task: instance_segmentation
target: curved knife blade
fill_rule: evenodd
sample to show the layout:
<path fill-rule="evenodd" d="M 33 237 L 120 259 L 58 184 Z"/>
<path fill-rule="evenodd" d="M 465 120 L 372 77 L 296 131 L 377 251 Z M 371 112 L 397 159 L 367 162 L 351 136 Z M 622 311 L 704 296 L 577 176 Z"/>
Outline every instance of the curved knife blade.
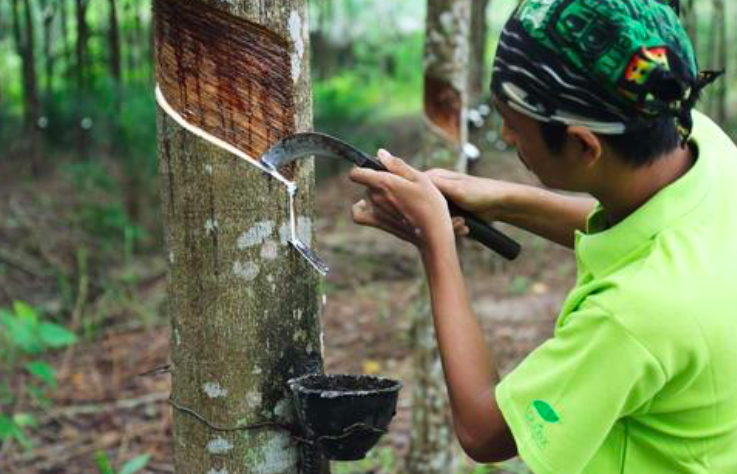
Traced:
<path fill-rule="evenodd" d="M 275 144 L 261 156 L 261 163 L 272 169 L 276 169 L 295 160 L 313 155 L 342 158 L 347 159 L 360 167 L 369 167 L 379 170 L 386 170 L 375 158 L 345 142 L 329 135 L 315 132 L 309 132 L 290 135 Z"/>

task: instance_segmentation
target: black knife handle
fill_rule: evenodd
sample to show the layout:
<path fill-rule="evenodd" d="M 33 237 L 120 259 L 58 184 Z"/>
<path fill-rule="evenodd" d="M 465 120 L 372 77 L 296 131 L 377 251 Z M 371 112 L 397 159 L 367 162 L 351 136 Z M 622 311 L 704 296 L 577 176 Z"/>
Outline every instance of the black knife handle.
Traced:
<path fill-rule="evenodd" d="M 521 250 L 520 244 L 503 233 L 493 227 L 474 214 L 461 208 L 446 197 L 449 209 L 451 215 L 463 217 L 466 225 L 469 229 L 469 237 L 475 240 L 509 260 L 514 260 L 519 254 Z M 362 167 L 373 169 L 377 171 L 388 171 L 379 161 L 367 155 Z"/>
<path fill-rule="evenodd" d="M 509 260 L 513 260 L 517 258 L 521 250 L 520 244 L 492 226 L 479 218 L 478 216 L 460 208 L 446 197 L 451 215 L 463 217 L 466 225 L 469 229 L 469 237 L 475 240 Z"/>

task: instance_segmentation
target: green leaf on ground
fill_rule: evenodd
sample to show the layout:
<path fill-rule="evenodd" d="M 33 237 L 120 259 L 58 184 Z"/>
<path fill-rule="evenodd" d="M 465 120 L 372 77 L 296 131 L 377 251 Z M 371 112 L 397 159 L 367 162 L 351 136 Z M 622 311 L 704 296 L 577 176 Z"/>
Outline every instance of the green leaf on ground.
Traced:
<path fill-rule="evenodd" d="M 148 463 L 150 458 L 150 454 L 144 454 L 135 457 L 125 463 L 121 469 L 117 474 L 134 474 L 145 467 Z"/>
<path fill-rule="evenodd" d="M 41 346 L 34 332 L 36 326 L 36 322 L 24 318 L 20 318 L 3 309 L 0 313 L 0 322 L 7 328 L 9 341 L 10 344 L 17 347 L 22 351 L 26 353 L 35 353 L 40 352 Z"/>
<path fill-rule="evenodd" d="M 2 413 L 0 413 L 0 441 L 5 442 L 12 438 L 18 441 L 25 449 L 29 449 L 33 447 L 33 443 L 24 432 L 21 427 L 27 424 L 34 424 L 35 420 L 30 415 L 24 414 L 17 414 L 12 418 L 9 417 Z"/>
<path fill-rule="evenodd" d="M 25 365 L 29 373 L 47 384 L 50 388 L 55 389 L 57 385 L 55 369 L 48 363 L 41 361 L 34 361 Z"/>
<path fill-rule="evenodd" d="M 53 323 L 41 323 L 39 326 L 39 335 L 44 344 L 52 348 L 61 348 L 75 343 L 77 339 L 75 334 L 69 331 L 63 327 Z"/>
<path fill-rule="evenodd" d="M 17 318 L 34 324 L 38 323 L 38 317 L 36 312 L 33 307 L 22 301 L 14 301 L 13 309 L 14 309 Z"/>
<path fill-rule="evenodd" d="M 21 412 L 13 415 L 12 421 L 17 427 L 21 427 L 30 426 L 32 427 L 36 425 L 36 420 L 34 416 L 29 413 Z"/>

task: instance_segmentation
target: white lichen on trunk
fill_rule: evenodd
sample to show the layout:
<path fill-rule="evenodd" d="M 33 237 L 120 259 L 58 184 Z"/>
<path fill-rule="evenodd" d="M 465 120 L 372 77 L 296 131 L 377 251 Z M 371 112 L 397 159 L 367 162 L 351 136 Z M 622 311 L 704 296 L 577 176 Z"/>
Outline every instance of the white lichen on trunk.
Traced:
<path fill-rule="evenodd" d="M 204 384 L 203 389 L 207 395 L 211 398 L 218 398 L 227 396 L 228 390 L 222 387 L 219 383 L 215 382 L 208 382 Z"/>

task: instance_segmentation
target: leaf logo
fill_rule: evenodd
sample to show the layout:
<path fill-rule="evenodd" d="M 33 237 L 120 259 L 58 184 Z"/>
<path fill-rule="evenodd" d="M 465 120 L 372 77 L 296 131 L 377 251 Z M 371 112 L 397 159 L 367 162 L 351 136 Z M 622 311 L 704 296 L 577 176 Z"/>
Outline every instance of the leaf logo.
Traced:
<path fill-rule="evenodd" d="M 540 400 L 536 400 L 532 403 L 534 407 L 542 419 L 550 423 L 555 423 L 559 421 L 559 418 L 557 414 L 551 406 L 545 402 Z"/>

